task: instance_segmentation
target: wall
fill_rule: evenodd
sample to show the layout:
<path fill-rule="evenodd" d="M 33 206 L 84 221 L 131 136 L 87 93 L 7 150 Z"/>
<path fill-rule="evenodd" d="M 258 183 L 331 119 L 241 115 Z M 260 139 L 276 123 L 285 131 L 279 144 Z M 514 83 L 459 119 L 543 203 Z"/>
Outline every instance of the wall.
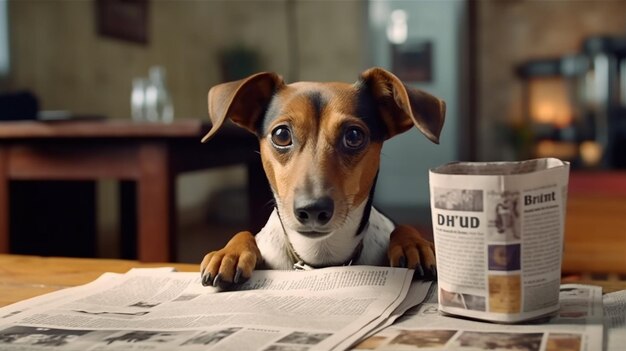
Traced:
<path fill-rule="evenodd" d="M 550 58 L 578 52 L 584 39 L 590 36 L 603 34 L 616 35 L 626 35 L 626 1 L 571 1 L 487 0 L 475 1 L 477 19 L 477 69 L 478 109 L 477 113 L 478 129 L 478 146 L 479 158 L 483 160 L 497 160 L 508 156 L 503 151 L 503 141 L 498 137 L 501 130 L 496 127 L 510 121 L 519 121 L 523 119 L 522 93 L 523 83 L 514 73 L 515 66 L 529 59 Z"/>
<path fill-rule="evenodd" d="M 383 207 L 391 208 L 406 207 L 429 207 L 428 169 L 458 159 L 460 120 L 464 117 L 462 106 L 465 92 L 461 90 L 462 79 L 461 60 L 464 54 L 461 44 L 466 14 L 466 2 L 462 0 L 452 1 L 370 1 L 370 49 L 373 65 L 392 69 L 390 44 L 386 37 L 386 26 L 390 13 L 395 9 L 404 9 L 408 15 L 407 25 L 408 31 L 407 44 L 414 40 L 424 40 L 431 41 L 433 46 L 432 68 L 433 79 L 429 82 L 406 82 L 417 88 L 422 89 L 446 101 L 446 118 L 439 145 L 432 144 L 415 128 L 386 142 L 384 146 L 376 198 L 377 203 Z"/>
<path fill-rule="evenodd" d="M 131 78 L 147 74 L 150 65 L 159 64 L 165 66 L 168 74 L 168 85 L 174 100 L 177 117 L 205 118 L 206 114 L 206 94 L 209 88 L 220 81 L 218 54 L 221 50 L 242 45 L 257 51 L 261 59 L 261 69 L 287 74 L 290 66 L 287 36 L 288 31 L 295 31 L 299 42 L 296 65 L 301 79 L 353 81 L 363 67 L 361 17 L 354 15 L 362 13 L 363 2 L 353 1 L 333 3 L 329 2 L 295 1 L 296 29 L 287 28 L 287 1 L 153 1 L 149 3 L 149 45 L 142 45 L 101 36 L 96 33 L 94 1 L 10 1 L 11 42 L 13 69 L 11 78 L 12 88 L 31 88 L 40 96 L 43 109 L 65 109 L 77 113 L 96 113 L 112 118 L 128 118 Z"/>

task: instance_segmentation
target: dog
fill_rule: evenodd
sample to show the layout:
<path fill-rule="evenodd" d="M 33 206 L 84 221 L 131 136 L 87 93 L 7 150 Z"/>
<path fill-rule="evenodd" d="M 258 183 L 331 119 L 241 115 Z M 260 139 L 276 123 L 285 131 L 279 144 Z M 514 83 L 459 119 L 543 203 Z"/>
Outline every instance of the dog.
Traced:
<path fill-rule="evenodd" d="M 221 249 L 207 254 L 201 262 L 201 280 L 203 285 L 225 287 L 245 282 L 255 269 L 307 269 L 354 264 L 415 268 L 415 276 L 436 275 L 434 245 L 413 228 L 405 225 L 397 225 L 371 205 L 379 169 L 381 150 L 384 141 L 415 126 L 431 141 L 438 144 L 445 117 L 445 102 L 423 91 L 406 86 L 393 74 L 381 68 L 371 68 L 361 73 L 356 84 L 338 83 L 300 82 L 285 84 L 281 76 L 270 72 L 259 73 L 237 81 L 216 85 L 208 92 L 208 108 L 212 126 L 201 142 L 206 142 L 217 132 L 227 119 L 257 135 L 263 167 L 274 195 L 275 207 L 266 224 L 255 237 L 250 231 L 239 232 Z"/>

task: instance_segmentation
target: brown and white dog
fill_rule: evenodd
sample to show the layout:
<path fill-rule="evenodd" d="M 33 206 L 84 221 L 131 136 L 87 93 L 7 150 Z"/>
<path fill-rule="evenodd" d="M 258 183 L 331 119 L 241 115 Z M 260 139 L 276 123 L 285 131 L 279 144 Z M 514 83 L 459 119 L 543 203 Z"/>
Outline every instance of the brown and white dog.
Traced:
<path fill-rule="evenodd" d="M 396 226 L 372 206 L 373 194 L 379 167 L 381 150 L 384 141 L 415 126 L 431 141 L 438 143 L 445 116 L 445 103 L 436 97 L 405 85 L 394 75 L 380 68 L 373 68 L 363 72 L 355 84 L 306 82 L 287 84 L 275 73 L 258 73 L 242 80 L 220 84 L 210 89 L 208 96 L 209 113 L 213 126 L 202 142 L 210 139 L 220 128 L 227 118 L 256 134 L 259 138 L 262 163 L 273 192 L 276 205 L 265 226 L 256 236 L 249 232 L 239 232 L 220 250 L 208 253 L 201 263 L 202 284 L 226 287 L 246 281 L 255 268 L 276 269 L 301 269 L 353 264 L 402 266 L 415 269 L 416 275 L 436 274 L 433 244 L 423 238 L 417 230 L 408 226 Z"/>

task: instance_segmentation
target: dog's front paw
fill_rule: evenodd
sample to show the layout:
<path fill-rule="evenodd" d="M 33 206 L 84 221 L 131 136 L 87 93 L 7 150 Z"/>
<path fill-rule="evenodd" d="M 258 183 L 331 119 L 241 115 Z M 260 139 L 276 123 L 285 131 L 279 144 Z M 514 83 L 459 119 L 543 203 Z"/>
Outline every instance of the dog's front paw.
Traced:
<path fill-rule="evenodd" d="M 202 284 L 205 286 L 214 286 L 223 288 L 227 288 L 233 284 L 241 284 L 248 280 L 256 266 L 261 263 L 262 258 L 254 237 L 251 232 L 238 232 L 229 242 L 225 247 L 220 250 L 211 252 L 206 255 L 201 264 L 201 272 Z"/>
<path fill-rule="evenodd" d="M 429 276 L 436 277 L 436 264 L 433 243 L 423 238 L 419 231 L 412 227 L 404 225 L 400 225 L 391 233 L 388 254 L 389 262 L 392 267 L 404 267 L 414 269 L 416 277 L 422 277 Z"/>

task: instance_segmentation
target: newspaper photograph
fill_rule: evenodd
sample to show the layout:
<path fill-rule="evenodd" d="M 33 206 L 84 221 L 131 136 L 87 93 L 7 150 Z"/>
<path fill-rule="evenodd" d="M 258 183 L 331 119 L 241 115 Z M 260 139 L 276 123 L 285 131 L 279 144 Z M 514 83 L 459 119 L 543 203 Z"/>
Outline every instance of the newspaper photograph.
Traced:
<path fill-rule="evenodd" d="M 252 278 L 235 291 L 220 291 L 216 288 L 201 286 L 199 274 L 172 272 L 162 269 L 146 269 L 132 270 L 125 274 L 106 273 L 94 282 L 17 303 L 0 309 L 0 350 L 228 350 L 330 350 L 355 343 L 371 330 L 400 316 L 404 311 L 424 301 L 432 282 L 412 282 L 413 271 L 401 268 L 356 266 L 351 267 L 337 267 L 307 271 L 255 271 Z"/>
<path fill-rule="evenodd" d="M 429 175 L 433 229 L 438 270 L 439 294 L 439 308 L 442 312 L 491 321 L 513 323 L 537 318 L 557 311 L 559 304 L 559 291 L 569 168 L 569 163 L 553 158 L 545 158 L 518 162 L 459 162 L 447 164 L 430 170 Z"/>
<path fill-rule="evenodd" d="M 395 324 L 363 340 L 353 349 L 362 351 L 369 350 L 381 351 L 426 349 L 451 350 L 546 351 L 589 351 L 602 350 L 603 332 L 602 292 L 600 287 L 570 284 L 561 286 L 560 291 L 561 307 L 555 316 L 541 321 L 518 324 L 500 324 L 483 322 L 444 315 L 440 313 L 436 293 L 432 294 L 426 302 L 411 310 Z"/>

